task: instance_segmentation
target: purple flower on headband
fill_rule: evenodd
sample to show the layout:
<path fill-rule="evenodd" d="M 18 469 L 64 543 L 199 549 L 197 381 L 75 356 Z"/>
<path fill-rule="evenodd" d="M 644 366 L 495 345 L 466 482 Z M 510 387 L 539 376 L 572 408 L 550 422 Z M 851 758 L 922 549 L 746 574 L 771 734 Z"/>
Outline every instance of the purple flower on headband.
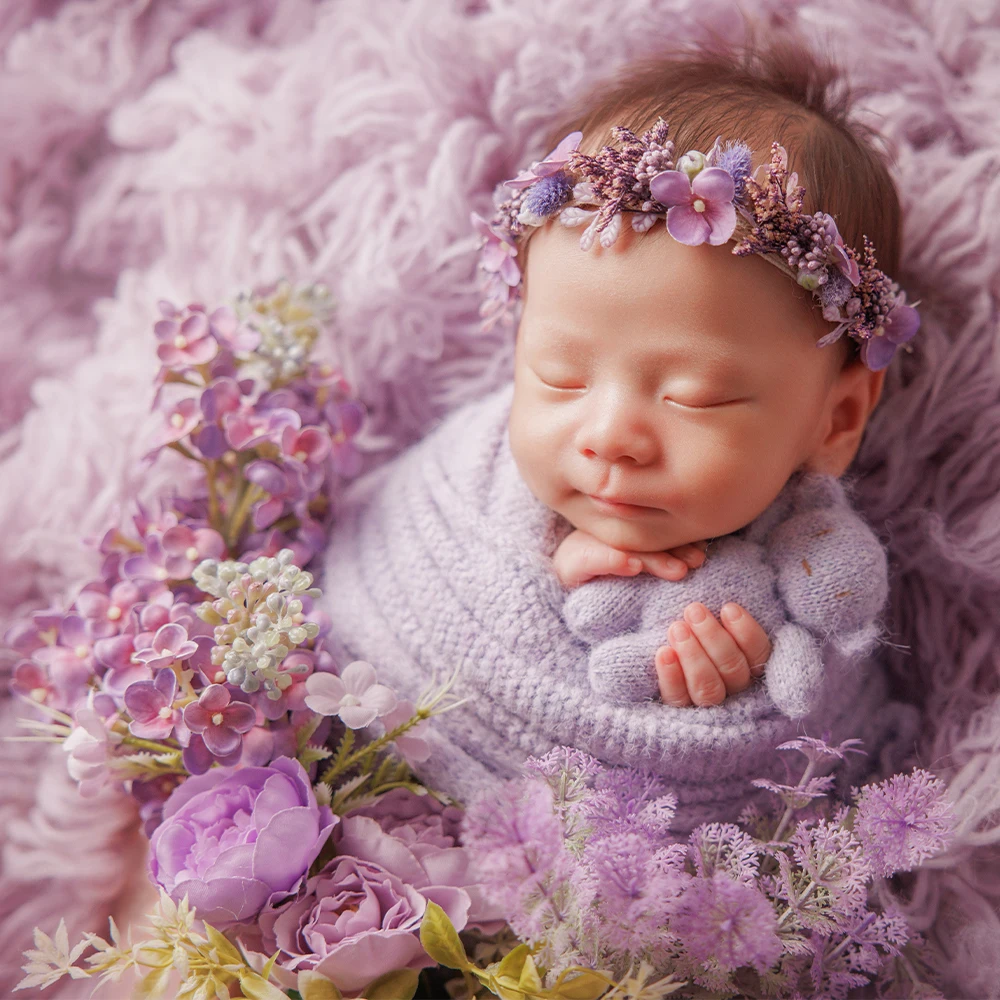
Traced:
<path fill-rule="evenodd" d="M 733 201 L 735 190 L 733 178 L 726 170 L 718 167 L 703 168 L 691 181 L 685 172 L 678 170 L 663 171 L 650 180 L 650 192 L 657 201 L 669 207 L 665 221 L 670 235 L 680 243 L 693 246 L 708 242 L 712 245 L 721 245 L 729 240 L 736 228 L 736 211 Z"/>
<path fill-rule="evenodd" d="M 910 340 L 916 333 L 920 325 L 920 316 L 915 308 L 905 303 L 905 292 L 899 292 L 896 303 L 890 312 L 882 328 L 883 332 L 866 340 L 861 347 L 861 360 L 870 370 L 877 371 L 887 366 L 900 345 Z"/>
<path fill-rule="evenodd" d="M 526 170 L 521 171 L 516 178 L 502 182 L 509 188 L 516 190 L 521 190 L 530 186 L 540 179 L 559 173 L 566 165 L 572 152 L 577 150 L 582 139 L 582 132 L 576 131 L 570 133 L 562 139 L 555 149 L 540 161 L 534 163 Z"/>
<path fill-rule="evenodd" d="M 476 213 L 472 213 L 471 218 L 473 224 L 480 236 L 485 238 L 480 255 L 480 264 L 486 272 L 498 274 L 506 285 L 513 287 L 520 283 L 520 270 L 514 259 L 518 253 L 512 237 L 492 226 Z"/>

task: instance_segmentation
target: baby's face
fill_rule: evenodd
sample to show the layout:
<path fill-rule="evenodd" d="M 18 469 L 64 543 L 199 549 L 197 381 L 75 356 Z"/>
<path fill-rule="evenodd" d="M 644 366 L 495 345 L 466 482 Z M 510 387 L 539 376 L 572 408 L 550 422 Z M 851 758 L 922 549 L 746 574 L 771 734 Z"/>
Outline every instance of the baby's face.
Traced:
<path fill-rule="evenodd" d="M 579 231 L 550 223 L 532 237 L 527 265 L 524 309 L 516 343 L 514 395 L 509 427 L 512 452 L 521 475 L 536 497 L 573 524 L 615 547 L 637 551 L 657 551 L 730 533 L 750 523 L 773 501 L 796 468 L 807 466 L 822 437 L 827 401 L 843 362 L 843 343 L 818 350 L 814 343 L 831 328 L 810 306 L 811 296 L 762 258 L 732 256 L 732 245 L 688 247 L 675 242 L 661 225 L 640 237 L 628 227 L 613 249 L 579 250 Z"/>

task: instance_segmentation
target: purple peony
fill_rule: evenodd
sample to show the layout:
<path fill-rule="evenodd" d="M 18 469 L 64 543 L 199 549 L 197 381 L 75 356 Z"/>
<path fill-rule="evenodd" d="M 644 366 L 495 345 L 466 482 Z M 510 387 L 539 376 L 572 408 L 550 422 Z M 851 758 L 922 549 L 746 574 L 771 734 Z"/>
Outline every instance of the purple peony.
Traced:
<path fill-rule="evenodd" d="M 415 887 L 376 863 L 349 856 L 337 856 L 307 882 L 297 897 L 275 908 L 266 909 L 259 918 L 266 948 L 280 950 L 278 964 L 285 970 L 311 969 L 333 981 L 344 992 L 355 992 L 386 972 L 404 968 L 419 969 L 435 965 L 420 944 L 418 932 L 429 899 L 442 906 L 458 930 L 465 927 L 468 898 L 459 891 Z M 378 830 L 372 819 L 365 821 Z"/>
<path fill-rule="evenodd" d="M 281 756 L 267 767 L 219 768 L 188 779 L 173 792 L 163 809 L 163 820 L 150 841 L 149 877 L 178 901 L 186 894 L 201 919 L 219 927 L 253 918 L 269 902 L 295 892 L 338 821 L 327 807 L 318 806 L 305 769 L 296 760 Z"/>
<path fill-rule="evenodd" d="M 459 843 L 462 811 L 455 806 L 446 806 L 430 795 L 419 795 L 406 788 L 396 788 L 379 797 L 374 803 L 352 810 L 343 820 L 334 837 L 339 853 L 346 853 L 378 864 L 422 891 L 431 884 L 463 890 L 471 902 L 468 913 L 469 922 L 490 932 L 501 929 L 504 913 L 488 899 L 470 864 L 470 855 Z"/>

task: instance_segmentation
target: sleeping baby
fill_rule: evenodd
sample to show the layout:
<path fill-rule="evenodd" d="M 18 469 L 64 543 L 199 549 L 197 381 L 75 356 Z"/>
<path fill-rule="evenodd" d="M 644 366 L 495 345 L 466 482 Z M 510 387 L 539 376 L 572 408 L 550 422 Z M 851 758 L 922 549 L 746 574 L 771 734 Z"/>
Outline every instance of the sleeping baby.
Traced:
<path fill-rule="evenodd" d="M 384 680 L 409 698 L 460 666 L 455 692 L 470 701 L 433 722 L 431 756 L 417 771 L 434 788 L 464 799 L 517 772 L 525 757 L 564 743 L 609 763 L 643 766 L 662 774 L 678 797 L 677 832 L 707 820 L 733 820 L 750 797 L 752 776 L 782 777 L 773 747 L 800 732 L 864 740 L 872 769 L 907 751 L 916 715 L 892 700 L 873 650 L 888 589 L 886 558 L 876 536 L 852 508 L 844 482 L 893 355 L 917 331 L 917 314 L 875 261 L 875 236 L 892 264 L 898 251 L 898 204 L 885 168 L 871 147 L 803 83 L 795 115 L 764 64 L 737 64 L 701 52 L 647 63 L 593 95 L 557 134 L 565 136 L 549 155 L 501 186 L 493 219 L 479 220 L 488 322 L 518 317 L 513 381 L 455 412 L 416 446 L 355 484 L 342 498 L 328 551 L 323 587 L 341 660 L 370 660 Z M 786 141 L 816 203 L 810 209 L 780 139 Z M 720 122 L 746 122 L 724 143 Z"/>

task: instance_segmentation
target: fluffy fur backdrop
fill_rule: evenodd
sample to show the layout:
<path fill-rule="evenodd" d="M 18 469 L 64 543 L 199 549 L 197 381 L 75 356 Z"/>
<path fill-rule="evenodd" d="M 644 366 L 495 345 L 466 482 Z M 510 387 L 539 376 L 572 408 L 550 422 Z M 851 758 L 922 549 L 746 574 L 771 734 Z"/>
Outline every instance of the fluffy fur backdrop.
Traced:
<path fill-rule="evenodd" d="M 155 354 L 150 330 L 157 298 L 218 303 L 239 287 L 281 276 L 323 279 L 340 299 L 341 332 L 333 345 L 373 415 L 362 442 L 372 466 L 423 434 L 448 410 L 498 384 L 510 371 L 511 344 L 505 335 L 478 333 L 469 210 L 486 211 L 493 185 L 538 153 L 552 115 L 571 97 L 633 56 L 713 29 L 728 36 L 743 32 L 739 10 L 727 0 L 329 0 L 23 0 L 0 8 L 0 625 L 35 607 L 67 600 L 96 565 L 79 537 L 101 533 L 120 502 L 162 490 L 177 470 L 157 468 L 136 479 L 132 464 L 144 452 Z M 952 997 L 1000 997 L 1000 573 L 1000 169 L 1000 7 L 995 0 L 841 0 L 837 3 L 745 0 L 741 7 L 765 21 L 787 19 L 828 44 L 868 94 L 863 108 L 894 146 L 905 221 L 904 286 L 921 304 L 924 325 L 914 353 L 896 360 L 855 468 L 864 512 L 889 545 L 892 575 L 890 642 L 882 649 L 901 691 L 926 711 L 920 762 L 947 777 L 963 818 L 962 841 L 952 856 L 916 877 L 912 911 L 949 958 Z M 123 796 L 86 802 L 65 778 L 63 755 L 0 743 L 0 960 L 5 994 L 36 922 L 51 931 L 64 915 L 72 933 L 97 928 L 120 896 L 145 879 L 131 806 Z M 58 996 L 84 996 L 81 985 L 67 981 Z M 6 704 L 2 726 L 11 732 L 16 706 Z"/>

